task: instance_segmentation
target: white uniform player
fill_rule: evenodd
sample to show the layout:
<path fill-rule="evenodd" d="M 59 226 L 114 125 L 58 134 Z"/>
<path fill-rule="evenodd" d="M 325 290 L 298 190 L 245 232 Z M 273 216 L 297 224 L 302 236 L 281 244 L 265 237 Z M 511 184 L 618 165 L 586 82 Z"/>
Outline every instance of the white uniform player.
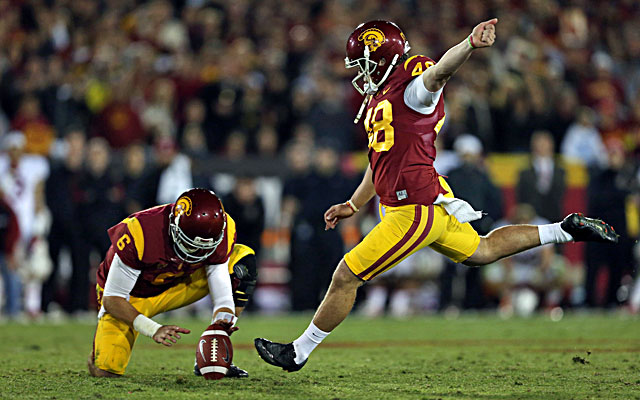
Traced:
<path fill-rule="evenodd" d="M 34 243 L 34 239 L 46 233 L 46 223 L 41 222 L 46 212 L 44 205 L 43 185 L 49 173 L 49 165 L 47 160 L 41 156 L 22 154 L 26 143 L 24 135 L 20 132 L 14 131 L 6 135 L 3 139 L 3 145 L 4 153 L 0 155 L 0 190 L 5 200 L 12 208 L 17 218 L 21 235 L 20 246 L 25 253 L 25 257 L 19 257 L 25 263 L 17 269 L 26 278 L 24 283 L 25 295 L 25 310 L 32 314 L 39 314 L 40 306 L 41 284 L 42 278 L 46 278 L 47 272 L 52 267 L 48 258 L 45 239 L 39 238 L 39 244 Z M 19 279 L 15 276 L 6 279 Z M 37 275 L 37 279 L 30 279 Z"/>

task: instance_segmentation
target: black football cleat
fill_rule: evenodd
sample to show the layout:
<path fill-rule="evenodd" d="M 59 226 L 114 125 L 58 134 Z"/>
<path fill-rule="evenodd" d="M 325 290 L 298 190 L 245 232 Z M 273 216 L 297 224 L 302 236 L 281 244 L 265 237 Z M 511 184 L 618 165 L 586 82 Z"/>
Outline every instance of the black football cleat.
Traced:
<path fill-rule="evenodd" d="M 202 376 L 201 372 L 197 364 L 198 363 L 194 363 L 194 368 L 193 372 L 195 376 Z"/>
<path fill-rule="evenodd" d="M 248 372 L 238 367 L 233 364 L 231 364 L 226 374 L 226 378 L 248 378 L 249 376 Z"/>
<path fill-rule="evenodd" d="M 231 364 L 231 365 L 228 369 L 226 376 L 226 378 L 245 378 L 249 377 L 249 375 L 247 371 L 242 369 L 238 367 L 233 364 Z M 202 376 L 202 375 L 199 368 L 196 363 L 194 366 L 194 375 L 198 376 Z"/>
<path fill-rule="evenodd" d="M 601 220 L 586 217 L 580 213 L 573 213 L 564 218 L 561 224 L 561 228 L 568 233 L 574 238 L 574 241 L 589 241 L 605 243 L 617 243 L 619 235 L 614 231 L 613 227 Z"/>
<path fill-rule="evenodd" d="M 299 370 L 306 364 L 307 360 L 306 360 L 300 364 L 294 362 L 296 356 L 294 347 L 292 343 L 285 344 L 275 343 L 263 338 L 256 338 L 254 341 L 255 348 L 262 359 L 269 364 L 280 367 L 287 372 L 294 372 Z"/>

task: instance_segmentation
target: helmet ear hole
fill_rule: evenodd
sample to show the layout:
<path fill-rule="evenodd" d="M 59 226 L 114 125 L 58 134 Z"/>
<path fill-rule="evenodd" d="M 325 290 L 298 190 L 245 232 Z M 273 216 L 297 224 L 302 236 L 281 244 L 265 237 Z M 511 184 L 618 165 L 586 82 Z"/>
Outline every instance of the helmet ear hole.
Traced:
<path fill-rule="evenodd" d="M 386 65 L 386 59 L 383 57 L 382 57 L 379 62 L 378 64 L 379 66 L 383 66 Z"/>

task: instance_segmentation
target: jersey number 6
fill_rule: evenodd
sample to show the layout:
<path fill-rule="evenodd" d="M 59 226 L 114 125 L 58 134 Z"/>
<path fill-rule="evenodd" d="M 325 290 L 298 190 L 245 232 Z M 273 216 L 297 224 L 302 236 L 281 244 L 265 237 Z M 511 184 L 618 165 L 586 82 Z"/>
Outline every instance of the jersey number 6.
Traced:
<path fill-rule="evenodd" d="M 131 243 L 131 240 L 128 234 L 125 233 L 124 235 L 120 237 L 116 243 L 118 249 L 122 251 L 127 244 Z"/>
<path fill-rule="evenodd" d="M 377 152 L 388 151 L 394 144 L 394 129 L 391 124 L 393 120 L 392 111 L 392 104 L 387 100 L 383 100 L 374 107 L 368 109 L 364 122 L 365 128 L 368 134 L 368 147 Z M 381 118 L 377 118 L 379 114 L 381 114 Z"/>

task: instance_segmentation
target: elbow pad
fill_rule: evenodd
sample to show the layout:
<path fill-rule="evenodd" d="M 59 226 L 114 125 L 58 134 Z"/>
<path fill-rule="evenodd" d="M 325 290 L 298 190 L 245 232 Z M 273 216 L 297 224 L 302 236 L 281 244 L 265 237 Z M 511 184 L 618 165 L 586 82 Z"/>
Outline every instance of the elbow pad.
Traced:
<path fill-rule="evenodd" d="M 257 282 L 257 273 L 256 258 L 254 254 L 249 254 L 238 261 L 233 267 L 233 272 L 231 276 L 234 302 L 236 307 L 245 307 L 251 298 L 255 289 Z"/>

